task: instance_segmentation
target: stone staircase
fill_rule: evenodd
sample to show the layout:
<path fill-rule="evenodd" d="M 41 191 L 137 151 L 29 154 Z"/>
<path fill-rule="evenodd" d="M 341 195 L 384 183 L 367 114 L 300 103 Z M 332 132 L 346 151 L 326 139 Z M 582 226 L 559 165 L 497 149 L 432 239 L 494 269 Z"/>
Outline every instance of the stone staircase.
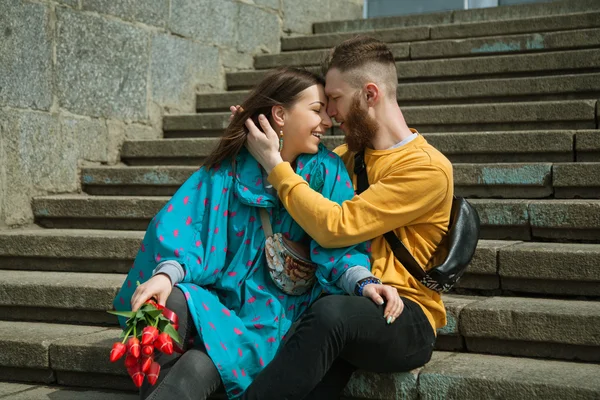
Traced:
<path fill-rule="evenodd" d="M 449 324 L 439 332 L 436 354 L 428 365 L 411 373 L 382 375 L 357 372 L 346 392 L 348 399 L 600 399 L 600 140 L 598 101 L 600 97 L 600 1 L 576 0 L 565 2 L 316 24 L 314 36 L 282 38 L 282 54 L 256 56 L 255 70 L 227 74 L 227 93 L 197 95 L 197 114 L 164 117 L 164 139 L 127 141 L 120 154 L 124 165 L 82 168 L 81 177 L 84 193 L 34 198 L 32 205 L 38 226 L 34 228 L 0 231 L 0 381 L 0 398 L 21 399 L 133 399 L 137 397 L 123 367 L 107 362 L 109 350 L 119 331 L 114 318 L 106 313 L 133 260 L 148 222 L 217 142 L 215 138 L 227 124 L 229 105 L 239 103 L 268 68 L 284 64 L 315 68 L 330 47 L 362 30 L 389 43 L 397 59 L 399 83 L 398 97 L 407 121 L 453 161 L 457 194 L 469 197 L 481 216 L 482 238 L 470 268 L 454 293 L 445 297 Z M 332 148 L 344 140 L 334 125 L 325 141 Z"/>

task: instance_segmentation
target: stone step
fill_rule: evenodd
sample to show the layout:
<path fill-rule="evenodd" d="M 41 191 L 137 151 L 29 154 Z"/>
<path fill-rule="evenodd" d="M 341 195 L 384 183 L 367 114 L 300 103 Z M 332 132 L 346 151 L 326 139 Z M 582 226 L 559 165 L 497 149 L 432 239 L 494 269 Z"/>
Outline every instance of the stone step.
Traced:
<path fill-rule="evenodd" d="M 137 394 L 120 391 L 98 390 L 83 388 L 71 388 L 63 386 L 51 385 L 42 385 L 28 384 L 9 382 L 0 382 L 0 398 L 15 400 L 45 400 L 49 399 L 72 400 L 104 400 L 108 399 L 117 400 L 136 400 L 140 398 Z"/>
<path fill-rule="evenodd" d="M 259 69 L 265 69 L 276 68 L 280 66 L 294 66 L 298 67 L 309 66 L 320 66 L 329 53 L 329 49 L 324 49 L 320 50 L 314 50 L 287 52 L 276 54 L 267 54 L 255 56 L 254 63 L 254 68 Z M 395 60 L 406 60 L 410 59 L 410 51 L 409 44 L 405 43 L 390 43 L 389 48 L 393 55 Z"/>
<path fill-rule="evenodd" d="M 545 198 L 549 197 L 562 198 L 600 198 L 600 163 L 523 163 L 489 164 L 467 164 L 455 163 L 454 168 L 455 193 L 464 197 L 497 198 Z M 82 168 L 82 182 L 85 192 L 92 195 L 161 196 L 171 196 L 198 167 L 172 166 L 126 167 L 97 166 Z"/>
<path fill-rule="evenodd" d="M 492 239 L 536 240 L 537 239 L 600 242 L 600 200 L 538 200 L 472 199 L 470 201 L 479 213 L 481 221 L 481 239 Z M 34 198 L 32 206 L 37 223 L 48 228 L 145 230 L 150 220 L 168 201 L 169 197 L 147 196 L 102 196 L 57 195 Z"/>
<path fill-rule="evenodd" d="M 580 49 L 596 47 L 600 46 L 600 28 L 578 30 L 536 33 L 516 35 L 500 36 L 466 39 L 450 39 L 435 41 L 410 42 L 410 59 L 434 59 L 464 56 L 479 56 L 495 54 L 520 53 L 542 51 L 548 51 L 564 49 Z"/>
<path fill-rule="evenodd" d="M 479 79 L 503 77 L 514 77 L 525 76 L 538 77 L 542 75 L 568 73 L 600 71 L 600 49 L 586 49 L 584 50 L 566 50 L 551 52 L 516 54 L 491 56 L 402 61 L 396 63 L 399 82 L 419 82 L 440 80 Z M 228 89 L 233 90 L 247 89 L 252 87 L 264 77 L 267 72 L 265 69 L 256 71 L 244 71 L 227 73 L 226 78 Z M 308 69 L 319 74 L 319 69 L 315 67 L 308 67 Z"/>
<path fill-rule="evenodd" d="M 441 151 L 454 163 L 463 163 L 568 162 L 577 161 L 600 162 L 600 131 L 596 130 L 582 131 L 540 130 L 535 131 L 475 132 L 457 132 L 427 133 L 423 134 L 427 141 Z M 180 165 L 198 166 L 216 145 L 218 138 L 182 138 L 184 139 L 131 140 L 125 141 L 121 153 L 121 158 L 126 164 L 135 166 Z M 324 136 L 322 142 L 331 149 L 344 143 L 343 135 Z"/>
<path fill-rule="evenodd" d="M 457 288 L 489 292 L 505 291 L 562 295 L 600 296 L 600 269 L 596 268 L 600 261 L 600 244 L 523 243 L 516 241 L 480 240 L 473 261 Z M 51 230 L 29 230 L 0 231 L 0 270 L 34 270 L 41 271 L 127 273 L 139 248 L 144 232 L 57 229 Z"/>
<path fill-rule="evenodd" d="M 600 9 L 600 4 L 595 0 L 574 0 L 570 1 L 543 2 L 535 4 L 526 4 L 474 9 L 450 11 L 399 16 L 355 20 L 333 21 L 317 23 L 313 24 L 313 31 L 317 34 L 341 32 L 355 32 L 414 26 L 442 25 L 455 26 L 463 25 L 467 23 L 482 22 L 492 25 L 493 21 L 501 21 L 548 16 L 559 16 L 565 14 L 586 12 Z"/>
<path fill-rule="evenodd" d="M 66 272 L 0 270 L 0 320 L 18 320 L 54 322 L 93 325 L 116 325 L 116 318 L 105 311 L 111 309 L 112 302 L 121 286 L 126 276 L 122 274 L 110 274 Z"/>
<path fill-rule="evenodd" d="M 600 99 L 600 73 L 590 73 L 575 75 L 558 75 L 539 77 L 532 77 L 452 81 L 446 82 L 400 83 L 397 92 L 397 100 L 400 106 L 421 105 L 454 104 L 492 102 L 535 101 L 586 99 Z M 232 91 L 222 93 L 198 94 L 196 104 L 197 112 L 227 111 L 231 105 L 241 104 L 251 92 L 247 91 Z"/>
<path fill-rule="evenodd" d="M 42 229 L 15 229 L 11 230 L 0 230 L 0 269 L 32 270 L 109 273 L 127 273 L 131 267 L 133 260 L 136 255 L 143 237 L 144 233 L 139 231 L 84 230 L 58 229 L 54 230 Z"/>
<path fill-rule="evenodd" d="M 432 132 L 454 132 L 484 130 L 528 130 L 551 129 L 596 129 L 596 100 L 566 100 L 560 101 L 472 104 L 462 105 L 408 106 L 402 108 L 404 116 L 409 125 L 423 133 Z M 220 113 L 211 113 L 165 116 L 163 122 L 165 137 L 219 136 L 229 123 L 230 111 Z M 333 127 L 333 133 L 336 134 L 337 128 Z"/>
<path fill-rule="evenodd" d="M 555 51 L 565 49 L 574 49 L 597 48 L 600 44 L 600 29 L 596 28 L 587 29 L 500 36 L 493 36 L 477 38 L 416 41 L 409 43 L 392 43 L 388 45 L 396 60 L 441 59 L 459 57 L 499 55 L 504 54 L 519 54 L 533 52 Z M 293 66 L 319 66 L 329 53 L 328 49 L 314 50 L 291 51 L 278 54 L 260 55 L 255 56 L 254 68 L 259 69 L 266 69 L 275 68 L 282 65 Z"/>
<path fill-rule="evenodd" d="M 460 24 L 449 24 L 380 29 L 376 30 L 365 31 L 364 34 L 384 42 L 390 43 L 407 42 L 432 39 L 447 39 L 466 38 L 526 33 L 533 33 L 579 29 L 598 27 L 600 23 L 600 13 L 593 11 L 588 12 L 530 18 L 513 19 L 502 21 L 464 23 Z M 304 50 L 330 48 L 357 35 L 357 32 L 345 32 L 343 33 L 330 33 L 291 37 L 282 37 L 281 42 L 281 51 Z"/>

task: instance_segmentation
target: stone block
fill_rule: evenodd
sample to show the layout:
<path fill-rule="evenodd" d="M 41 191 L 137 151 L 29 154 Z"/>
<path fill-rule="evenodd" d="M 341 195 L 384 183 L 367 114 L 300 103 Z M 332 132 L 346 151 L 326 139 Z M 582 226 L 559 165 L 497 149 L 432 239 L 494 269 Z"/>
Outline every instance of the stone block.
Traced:
<path fill-rule="evenodd" d="M 112 345 L 118 338 L 121 331 L 120 329 L 97 329 L 84 336 L 72 336 L 63 340 L 56 340 L 50 345 L 49 356 L 52 364 L 53 370 L 58 371 L 81 372 L 91 372 L 118 375 L 125 375 L 126 373 L 123 363 L 110 363 L 107 356 L 110 352 Z"/>
<path fill-rule="evenodd" d="M 56 379 L 54 372 L 47 368 L 28 368 L 6 367 L 0 366 L 0 376 L 2 376 L 3 381 L 26 382 L 44 383 L 47 384 L 54 383 Z"/>
<path fill-rule="evenodd" d="M 581 131 L 576 134 L 576 158 L 578 162 L 600 162 L 600 131 Z"/>
<path fill-rule="evenodd" d="M 359 20 L 363 18 L 363 10 L 364 2 L 359 0 L 329 0 L 330 20 Z M 317 19 L 311 22 L 321 22 L 325 19 L 321 18 Z"/>
<path fill-rule="evenodd" d="M 116 16 L 127 21 L 138 22 L 159 27 L 165 27 L 169 16 L 169 0 L 122 0 L 117 2 L 109 0 L 82 0 L 82 9 L 85 10 Z"/>
<path fill-rule="evenodd" d="M 553 165 L 553 185 L 556 198 L 600 198 L 600 163 L 590 163 L 581 162 L 577 163 L 559 163 Z"/>
<path fill-rule="evenodd" d="M 359 19 L 340 21 L 323 22 L 315 23 L 313 29 L 316 34 L 343 32 L 368 31 L 404 27 L 448 24 L 452 22 L 452 12 L 441 12 L 439 13 L 434 13 L 407 15 L 382 18 L 363 19 Z M 321 17 L 321 22 L 325 19 Z"/>
<path fill-rule="evenodd" d="M 283 23 L 283 32 L 290 34 L 311 34 L 313 31 L 313 23 L 317 21 L 330 20 L 330 15 L 329 4 L 330 0 L 325 1 L 313 0 L 298 1 L 292 0 L 282 0 L 282 12 L 284 16 Z"/>
<path fill-rule="evenodd" d="M 534 292 L 551 292 L 562 294 L 600 296 L 600 272 L 597 267 L 600 263 L 600 246 L 595 244 L 555 243 L 522 243 L 517 245 L 500 249 L 499 254 L 499 273 L 504 283 L 503 287 L 508 290 L 514 290 Z M 527 284 L 537 281 L 546 282 L 546 285 L 536 288 L 534 286 L 518 285 L 517 281 L 525 280 Z M 543 289 L 544 286 L 551 287 L 548 283 L 554 283 L 553 289 Z"/>
<path fill-rule="evenodd" d="M 354 373 L 344 391 L 344 395 L 356 399 L 364 399 L 393 400 L 397 399 L 418 400 L 417 388 L 418 370 L 402 373 L 374 373 L 363 371 L 358 371 Z"/>
<path fill-rule="evenodd" d="M 463 76 L 470 77 L 483 75 L 488 76 L 495 75 L 509 76 L 520 73 L 538 74 L 542 71 L 574 71 L 588 68 L 592 68 L 600 62 L 600 49 L 587 49 L 564 52 L 557 52 L 491 56 L 481 57 L 473 57 L 425 60 L 413 60 L 405 62 L 398 62 L 397 67 L 399 79 L 421 80 L 436 77 L 450 77 Z"/>
<path fill-rule="evenodd" d="M 19 0 L 4 0 L 2 6 L 2 14 L 0 18 L 0 34 L 3 38 L 0 42 L 0 70 L 0 106 L 8 106 L 41 110 L 49 110 L 52 104 L 52 31 L 50 23 L 50 9 L 48 5 L 27 3 Z"/>
<path fill-rule="evenodd" d="M 169 25 L 170 30 L 175 33 L 180 35 L 197 39 L 204 43 L 227 47 L 232 47 L 236 46 L 238 38 L 238 28 L 239 4 L 231 0 L 171 0 L 171 15 Z"/>
<path fill-rule="evenodd" d="M 193 100 L 196 89 L 214 90 L 222 88 L 222 76 L 219 61 L 219 52 L 216 47 L 203 45 L 170 35 L 160 34 L 153 37 L 152 42 L 151 80 L 152 90 L 152 100 L 164 106 L 168 106 L 170 110 L 176 109 L 182 112 L 192 112 L 195 110 Z"/>
<path fill-rule="evenodd" d="M 459 324 L 460 318 L 460 314 L 464 307 L 472 303 L 486 298 L 471 296 L 450 295 L 448 294 L 443 296 L 443 301 L 446 311 L 447 323 L 445 327 L 438 329 L 438 335 L 453 336 L 460 336 Z"/>
<path fill-rule="evenodd" d="M 0 305 L 7 306 L 45 307 L 51 308 L 75 310 L 79 309 L 88 310 L 106 311 L 111 309 L 113 300 L 124 281 L 126 275 L 116 274 L 105 274 L 62 272 L 20 271 L 0 271 Z"/>
<path fill-rule="evenodd" d="M 74 113 L 92 116 L 138 121 L 147 119 L 147 99 L 146 92 L 149 57 L 149 34 L 140 28 L 101 17 L 84 14 L 66 9 L 57 9 L 56 69 L 57 83 L 57 94 L 60 106 Z"/>
<path fill-rule="evenodd" d="M 544 198 L 553 194 L 552 181 L 552 163 L 524 164 L 455 164 L 453 169 L 454 175 L 455 191 L 460 195 L 466 197 L 478 197 L 487 198 L 491 197 L 510 198 Z"/>
<path fill-rule="evenodd" d="M 419 398 L 426 400 L 479 400 L 488 395 L 498 399 L 512 399 L 525 400 L 535 398 L 553 400 L 574 399 L 591 400 L 600 396 L 600 383 L 596 377 L 600 372 L 600 366 L 593 364 L 577 364 L 568 362 L 492 356 L 476 354 L 463 354 L 457 353 L 437 362 L 426 365 L 419 375 Z"/>
<path fill-rule="evenodd" d="M 209 94 L 198 94 L 196 97 L 196 109 L 198 112 L 219 111 L 228 110 L 230 105 L 242 104 L 245 99 L 247 98 L 250 93 L 249 91 L 228 91 L 228 92 Z"/>
<path fill-rule="evenodd" d="M 81 160 L 99 162 L 109 162 L 110 133 L 105 121 L 97 119 L 89 119 L 69 117 L 63 117 L 60 119 L 61 127 L 61 133 L 68 141 L 74 144 L 74 149 L 76 156 Z M 62 153 L 58 153 L 61 157 L 65 157 L 65 151 L 69 151 L 72 149 L 66 149 Z"/>
<path fill-rule="evenodd" d="M 248 70 L 253 69 L 254 62 L 254 58 L 252 54 L 244 53 L 240 52 L 235 49 L 219 49 L 220 59 L 224 69 L 229 72 L 233 71 Z M 253 86 L 258 80 L 250 84 Z M 229 87 L 229 82 L 227 82 L 227 83 Z"/>
<path fill-rule="evenodd" d="M 53 387 L 49 386 L 45 387 L 41 386 L 28 391 L 16 394 L 10 399 L 17 400 L 47 399 L 76 400 L 84 399 L 89 400 L 104 400 L 108 398 L 115 400 L 134 400 L 139 399 L 139 395 L 132 393 L 127 393 L 101 390 L 85 389 L 57 387 Z"/>
<path fill-rule="evenodd" d="M 125 126 L 125 139 L 156 139 L 161 138 L 162 134 L 161 130 L 155 127 L 145 125 L 137 124 L 130 124 Z"/>
<path fill-rule="evenodd" d="M 79 0 L 56 0 L 58 3 L 70 6 L 74 8 L 78 8 L 79 6 Z"/>
<path fill-rule="evenodd" d="M 488 239 L 503 239 L 526 240 L 530 239 L 530 232 L 528 206 L 527 201 L 521 200 L 499 200 L 477 199 L 470 199 L 469 202 L 474 206 L 480 216 L 481 230 L 480 237 Z"/>
<path fill-rule="evenodd" d="M 227 73 L 226 78 L 228 90 L 237 90 L 253 88 L 260 80 L 262 80 L 268 71 L 266 70 L 259 70 L 257 71 L 244 71 Z M 319 73 L 319 67 L 307 67 L 306 69 L 312 72 Z"/>
<path fill-rule="evenodd" d="M 498 264 L 497 260 L 499 251 L 506 248 L 508 248 L 522 242 L 514 241 L 486 240 L 479 240 L 476 251 L 467 270 L 467 273 L 481 275 L 498 275 Z"/>
<path fill-rule="evenodd" d="M 62 309 L 43 307 L 7 306 L 0 305 L 0 320 L 9 321 L 47 322 L 54 323 L 82 325 L 80 324 L 106 326 L 117 325 L 118 321 L 115 317 L 107 313 L 106 310 L 100 311 L 85 310 L 67 309 L 69 310 Z"/>
<path fill-rule="evenodd" d="M 596 12 L 587 12 L 583 13 L 518 19 L 504 21 L 463 23 L 437 26 L 431 26 L 431 39 L 439 39 L 460 38 L 484 36 L 491 36 L 535 32 L 580 29 L 590 28 L 598 26 L 598 21 L 600 14 Z"/>
<path fill-rule="evenodd" d="M 549 131 L 481 132 L 457 133 L 434 133 L 424 134 L 427 141 L 447 156 L 452 162 L 481 163 L 499 162 L 562 161 L 573 161 L 573 146 L 575 131 Z"/>
<path fill-rule="evenodd" d="M 9 225 L 16 225 L 28 223 L 32 220 L 30 201 L 32 195 L 48 192 L 75 191 L 77 187 L 77 172 L 78 146 L 73 137 L 67 130 L 62 130 L 58 116 L 37 112 L 15 110 L 8 112 L 0 112 L 0 133 L 3 143 L 3 153 L 0 158 L 5 160 L 5 179 L 4 208 L 5 222 Z"/>
<path fill-rule="evenodd" d="M 588 301 L 562 300 L 531 298 L 494 297 L 483 301 L 472 303 L 464 307 L 460 315 L 460 333 L 467 338 L 479 338 L 561 344 L 569 345 L 596 346 L 600 344 L 597 321 L 600 316 L 600 303 Z"/>
<path fill-rule="evenodd" d="M 80 337 L 96 332 L 107 329 L 103 328 L 71 325 L 37 323 L 0 321 L 0 365 L 7 367 L 30 368 L 46 369 L 51 366 L 48 351 L 51 342 L 64 338 L 71 341 L 73 337 Z"/>
<path fill-rule="evenodd" d="M 83 387 L 104 389 L 110 389 L 122 391 L 131 392 L 139 399 L 139 389 L 136 388 L 129 376 L 120 376 L 111 374 L 95 373 L 93 372 L 87 373 L 64 371 L 56 371 L 56 380 L 58 384 L 68 386 Z"/>
<path fill-rule="evenodd" d="M 275 10 L 279 10 L 280 8 L 280 1 L 278 0 L 254 0 L 254 3 L 258 5 L 268 7 Z"/>
<path fill-rule="evenodd" d="M 260 9 L 255 6 L 241 3 L 239 7 L 238 38 L 237 50 L 241 52 L 254 53 L 279 53 L 280 49 L 280 39 L 277 33 L 281 31 L 281 25 L 279 16 L 276 13 Z"/>
<path fill-rule="evenodd" d="M 588 240 L 597 241 L 600 230 L 600 201 L 596 200 L 539 200 L 529 204 L 529 213 L 532 230 L 532 235 L 535 237 L 553 239 Z"/>
<path fill-rule="evenodd" d="M 208 155 L 217 144 L 217 138 L 196 138 L 194 139 L 183 139 L 140 141 L 126 141 L 123 147 L 121 157 L 128 165 L 155 165 L 159 164 L 178 165 L 199 165 L 202 159 Z"/>

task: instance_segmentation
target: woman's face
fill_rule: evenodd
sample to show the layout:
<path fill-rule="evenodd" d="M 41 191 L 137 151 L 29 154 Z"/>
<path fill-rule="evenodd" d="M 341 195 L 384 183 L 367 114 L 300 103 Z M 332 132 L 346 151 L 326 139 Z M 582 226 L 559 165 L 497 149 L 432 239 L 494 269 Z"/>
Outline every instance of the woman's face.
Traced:
<path fill-rule="evenodd" d="M 314 154 L 318 152 L 318 146 L 322 137 L 332 125 L 331 120 L 326 112 L 327 100 L 325 95 L 323 86 L 318 84 L 309 87 L 301 92 L 296 103 L 290 108 L 284 110 L 284 119 L 283 126 L 279 128 L 283 131 L 283 148 L 281 152 L 282 158 L 286 161 L 292 161 L 299 155 L 305 153 Z"/>

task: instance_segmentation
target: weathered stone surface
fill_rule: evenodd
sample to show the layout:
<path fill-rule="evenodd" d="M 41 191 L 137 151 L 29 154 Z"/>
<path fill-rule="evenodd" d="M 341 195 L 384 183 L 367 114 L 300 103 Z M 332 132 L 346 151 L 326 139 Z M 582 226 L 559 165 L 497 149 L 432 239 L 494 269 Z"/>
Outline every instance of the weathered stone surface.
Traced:
<path fill-rule="evenodd" d="M 595 296 L 600 295 L 600 271 L 598 267 L 600 263 L 600 245 L 595 244 L 533 243 L 522 243 L 518 245 L 499 249 L 499 273 L 504 283 L 503 287 L 509 290 L 513 290 L 537 292 L 552 292 L 560 294 L 587 295 Z M 536 281 L 549 281 L 555 284 L 551 286 L 546 284 L 547 289 L 531 287 L 524 285 L 518 285 L 517 280 Z M 568 284 L 573 281 L 573 285 Z"/>
<path fill-rule="evenodd" d="M 454 176 L 455 192 L 461 196 L 472 197 L 531 198 L 547 197 L 553 194 L 552 181 L 552 163 L 526 164 L 505 164 L 455 164 L 453 168 Z"/>
<path fill-rule="evenodd" d="M 110 0 L 82 0 L 82 10 L 95 11 L 102 14 L 107 14 L 116 16 L 128 21 L 140 22 L 159 27 L 165 27 L 167 23 L 169 14 L 169 0 L 128 0 L 115 2 Z"/>
<path fill-rule="evenodd" d="M 0 270 L 0 305 L 6 306 L 47 307 L 51 308 L 96 310 L 105 311 L 111 309 L 112 302 L 126 275 L 114 274 L 105 274 L 62 272 L 18 271 L 6 271 Z"/>
<path fill-rule="evenodd" d="M 9 306 L 0 306 L 0 320 L 9 321 L 46 322 L 54 323 L 82 325 L 98 325 L 102 326 L 117 325 L 118 321 L 115 317 L 107 313 L 106 310 L 100 311 L 69 309 L 68 310 L 62 309 L 43 307 Z"/>
<path fill-rule="evenodd" d="M 242 52 L 256 53 L 260 52 L 265 53 L 278 53 L 280 50 L 280 43 L 279 36 L 275 33 L 281 31 L 280 20 L 276 13 L 260 9 L 252 5 L 242 4 L 239 5 L 238 38 L 237 49 Z"/>
<path fill-rule="evenodd" d="M 54 383 L 56 379 L 54 372 L 47 368 L 26 368 L 8 367 L 0 366 L 0 376 L 2 376 L 3 380 L 9 381 L 42 383 L 47 384 Z"/>
<path fill-rule="evenodd" d="M 249 70 L 253 68 L 254 62 L 254 58 L 251 54 L 245 53 L 240 52 L 234 49 L 219 49 L 220 59 L 224 69 L 229 72 L 234 71 L 245 70 Z"/>
<path fill-rule="evenodd" d="M 62 340 L 54 341 L 50 347 L 49 354 L 53 369 L 56 371 L 89 372 L 105 373 L 117 375 L 122 375 L 126 374 L 125 368 L 122 363 L 110 363 L 106 355 L 110 353 L 110 349 L 114 341 L 119 337 L 120 329 L 102 329 L 94 328 L 96 329 L 85 336 L 74 336 Z"/>
<path fill-rule="evenodd" d="M 331 48 L 348 39 L 355 37 L 357 33 L 333 33 L 329 34 L 322 34 L 292 37 L 281 39 L 281 47 L 282 51 L 306 50 L 314 49 Z M 390 29 L 386 29 L 368 32 L 369 36 L 384 42 L 395 43 L 429 39 L 429 27 L 425 26 L 419 27 L 402 28 Z"/>
<path fill-rule="evenodd" d="M 323 22 L 315 23 L 313 27 L 314 33 L 319 34 L 341 32 L 367 31 L 402 27 L 419 26 L 448 24 L 452 22 L 452 12 L 442 12 L 438 13 L 419 14 L 381 18 L 363 19 Z"/>
<path fill-rule="evenodd" d="M 129 167 L 125 168 L 121 167 L 98 167 L 86 168 L 82 170 L 82 182 L 84 189 L 87 193 L 102 195 L 110 194 L 115 195 L 173 195 L 178 188 L 197 170 L 197 167 L 168 167 L 155 166 L 151 167 Z"/>
<path fill-rule="evenodd" d="M 600 62 L 600 50 L 596 49 L 580 50 L 546 53 L 541 53 L 478 57 L 471 57 L 450 59 L 418 60 L 397 63 L 397 67 L 399 79 L 417 79 L 422 80 L 435 77 L 441 77 L 495 75 L 513 75 L 518 73 L 537 74 L 542 71 L 558 71 L 575 70 L 587 68 L 592 68 Z"/>
<path fill-rule="evenodd" d="M 600 303 L 589 301 L 562 300 L 527 298 L 494 297 L 467 305 L 460 314 L 460 333 L 466 337 L 557 343 L 573 345 L 596 346 L 600 344 L 597 321 L 600 316 Z"/>
<path fill-rule="evenodd" d="M 68 5 L 74 8 L 78 7 L 79 5 L 79 0 L 57 0 L 57 2 L 63 4 Z"/>
<path fill-rule="evenodd" d="M 457 133 L 434 133 L 424 134 L 427 141 L 443 153 L 453 162 L 501 162 L 556 161 L 573 161 L 573 146 L 575 131 L 552 131 L 483 132 Z"/>
<path fill-rule="evenodd" d="M 443 298 L 444 305 L 447 313 L 446 318 L 447 318 L 447 322 L 446 326 L 438 330 L 438 335 L 446 335 L 459 336 L 460 332 L 459 328 L 460 314 L 464 307 L 471 303 L 485 299 L 484 297 L 451 295 L 444 295 Z"/>
<path fill-rule="evenodd" d="M 5 171 L 4 214 L 7 225 L 25 224 L 33 219 L 29 202 L 32 195 L 49 191 L 74 191 L 77 187 L 77 144 L 68 129 L 62 130 L 59 119 L 55 116 L 45 113 L 13 110 L 9 112 L 0 112 L 0 133 L 3 143 L 3 153 L 0 158 L 5 161 L 4 167 Z"/>
<path fill-rule="evenodd" d="M 149 57 L 148 47 L 149 40 L 148 33 L 139 28 L 100 17 L 88 15 L 61 8 L 57 10 L 57 63 L 56 67 L 57 85 L 57 93 L 60 106 L 74 113 L 92 116 L 115 118 L 138 121 L 147 119 L 146 96 L 147 76 Z"/>
<path fill-rule="evenodd" d="M 61 127 L 61 133 L 65 138 L 69 142 L 73 143 L 73 148 L 66 148 L 60 153 L 56 153 L 56 157 L 64 158 L 66 152 L 73 152 L 75 157 L 81 160 L 101 162 L 108 162 L 111 143 L 111 133 L 103 120 L 95 119 L 74 118 L 64 117 L 60 119 Z M 58 159 L 53 161 L 52 167 L 56 168 Z M 76 164 L 70 167 L 76 167 Z M 66 165 L 60 168 L 66 168 Z"/>
<path fill-rule="evenodd" d="M 124 197 L 102 196 L 63 195 L 34 198 L 32 206 L 39 224 L 47 227 L 70 228 L 115 229 L 136 230 L 145 230 L 150 220 L 164 205 L 168 201 L 168 197 Z"/>
<path fill-rule="evenodd" d="M 576 139 L 576 149 L 577 161 L 582 162 L 600 162 L 600 131 L 585 131 L 581 132 L 577 132 Z"/>
<path fill-rule="evenodd" d="M 280 4 L 279 0 L 254 0 L 254 3 L 258 5 L 265 6 L 271 8 L 275 10 L 279 10 L 280 6 Z"/>
<path fill-rule="evenodd" d="M 438 362 L 429 364 L 419 373 L 419 391 L 420 399 L 429 400 L 480 400 L 484 394 L 499 399 L 512 399 L 525 400 L 535 398 L 541 398 L 552 400 L 574 399 L 591 400 L 600 396 L 600 384 L 596 378 L 600 372 L 600 366 L 593 364 L 579 364 L 560 361 L 554 361 L 492 356 L 475 354 L 456 354 Z"/>
<path fill-rule="evenodd" d="M 223 93 L 203 94 L 198 94 L 196 97 L 196 108 L 199 112 L 228 110 L 230 105 L 242 104 L 244 100 L 248 97 L 250 91 L 228 91 Z"/>
<path fill-rule="evenodd" d="M 0 18 L 0 30 L 3 38 L 0 42 L 0 54 L 4 55 L 0 60 L 0 105 L 43 110 L 49 110 L 52 103 L 52 32 L 50 24 L 50 10 L 48 6 L 40 4 L 25 3 L 19 0 L 4 0 L 2 6 L 2 14 Z"/>
<path fill-rule="evenodd" d="M 434 41 L 411 43 L 410 54 L 412 59 L 431 58 L 438 58 L 467 55 L 514 53 L 536 51 L 544 51 L 560 49 L 583 48 L 597 46 L 600 42 L 600 29 L 587 29 L 581 30 L 558 32 L 551 32 L 509 36 L 502 36 L 482 38 Z"/>
<path fill-rule="evenodd" d="M 600 19 L 600 14 L 596 12 L 586 12 L 582 13 L 510 20 L 504 21 L 463 23 L 437 26 L 431 26 L 431 39 L 461 38 L 470 37 L 502 35 L 532 32 L 554 31 L 561 30 L 580 29 L 597 27 Z"/>
<path fill-rule="evenodd" d="M 104 400 L 108 398 L 116 400 L 135 400 L 139 398 L 137 394 L 110 391 L 50 386 L 31 385 L 1 382 L 0 385 L 0 396 L 4 392 L 13 400 L 35 400 L 50 399 L 73 400 Z"/>
<path fill-rule="evenodd" d="M 151 77 L 152 93 L 152 100 L 164 106 L 168 106 L 170 110 L 178 110 L 182 112 L 193 112 L 194 108 L 193 99 L 197 87 L 206 90 L 222 89 L 222 75 L 220 71 L 219 54 L 217 47 L 201 45 L 188 40 L 164 34 L 153 36 L 152 43 Z"/>
<path fill-rule="evenodd" d="M 235 90 L 246 89 L 254 87 L 260 80 L 262 80 L 268 71 L 269 70 L 259 70 L 257 71 L 249 71 L 231 72 L 226 74 L 226 78 L 228 90 Z M 320 68 L 316 67 L 307 67 L 306 69 L 313 72 L 318 73 Z"/>
<path fill-rule="evenodd" d="M 209 154 L 212 149 L 217 145 L 217 138 L 195 138 L 193 139 L 185 139 L 134 141 L 126 141 L 124 144 L 121 157 L 127 163 L 131 165 L 155 165 L 159 164 L 182 165 L 199 165 L 200 161 Z"/>
<path fill-rule="evenodd" d="M 581 163 L 562 163 L 554 164 L 552 168 L 553 178 L 553 185 L 555 192 L 555 197 L 560 198 L 573 198 L 577 197 L 584 198 L 600 198 L 600 163 Z"/>
<path fill-rule="evenodd" d="M 145 125 L 137 124 L 130 124 L 125 126 L 124 131 L 125 135 L 125 139 L 157 139 L 161 137 L 162 133 L 160 129 L 153 127 Z"/>
<path fill-rule="evenodd" d="M 528 205 L 527 201 L 521 200 L 502 200 L 480 199 L 470 199 L 469 201 L 475 208 L 479 214 L 481 225 L 481 237 L 491 239 L 522 239 L 526 240 L 530 238 Z"/>
<path fill-rule="evenodd" d="M 237 28 L 239 9 L 239 4 L 230 0 L 171 0 L 171 15 L 169 25 L 170 30 L 180 35 L 194 38 L 208 44 L 212 44 L 229 47 L 234 47 L 238 39 L 237 32 Z"/>
<path fill-rule="evenodd" d="M 111 374 L 77 372 L 65 371 L 56 371 L 56 380 L 59 385 L 94 388 L 107 389 L 112 389 L 122 391 L 130 392 L 134 394 L 139 398 L 139 389 L 136 388 L 129 376 L 122 376 Z"/>
<path fill-rule="evenodd" d="M 576 239 L 597 241 L 600 230 L 600 201 L 596 200 L 538 200 L 530 203 L 528 208 L 533 237 L 555 239 Z"/>
<path fill-rule="evenodd" d="M 498 261 L 497 263 L 498 252 L 502 249 L 521 243 L 516 241 L 479 240 L 476 251 L 467 270 L 467 274 L 472 275 L 477 275 L 496 276 L 498 273 Z M 462 284 L 462 279 L 459 283 L 459 287 L 469 287 Z"/>
<path fill-rule="evenodd" d="M 283 31 L 287 33 L 301 34 L 308 34 L 312 33 L 312 22 L 326 20 L 330 19 L 329 0 L 325 1 L 313 0 L 298 1 L 290 0 L 282 0 L 282 11 L 284 16 L 283 25 Z"/>
<path fill-rule="evenodd" d="M 255 58 L 255 68 L 260 69 L 269 69 L 278 67 L 282 65 L 291 66 L 311 66 L 320 65 L 329 53 L 328 49 L 323 50 L 313 50 L 289 52 L 285 52 L 280 54 L 270 55 L 260 55 Z M 396 60 L 408 59 L 409 55 L 409 45 L 404 43 L 388 44 L 388 46 Z"/>
<path fill-rule="evenodd" d="M 50 364 L 48 349 L 52 342 L 62 338 L 69 338 L 69 340 L 75 337 L 80 338 L 91 333 L 106 330 L 106 328 L 70 325 L 50 324 L 0 321 L 0 365 L 7 367 L 36 368 L 49 368 Z"/>

